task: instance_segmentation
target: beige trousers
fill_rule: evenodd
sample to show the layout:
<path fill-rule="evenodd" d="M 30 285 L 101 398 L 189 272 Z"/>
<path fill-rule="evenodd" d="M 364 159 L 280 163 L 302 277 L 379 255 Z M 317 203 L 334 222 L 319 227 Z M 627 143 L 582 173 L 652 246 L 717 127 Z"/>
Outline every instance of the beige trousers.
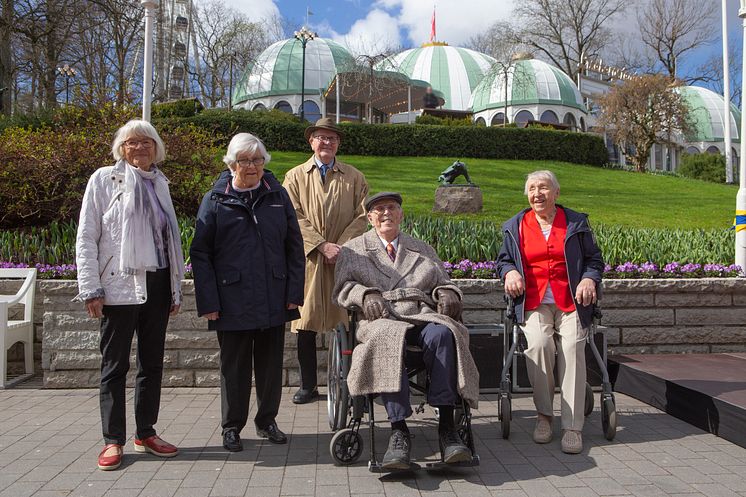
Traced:
<path fill-rule="evenodd" d="M 564 313 L 553 304 L 541 304 L 536 310 L 526 312 L 526 322 L 522 329 L 527 339 L 528 347 L 525 352 L 528 376 L 533 388 L 533 399 L 538 412 L 547 416 L 553 416 L 553 399 L 555 390 L 554 367 L 556 354 L 561 394 L 561 426 L 563 430 L 582 430 L 584 421 L 586 371 L 585 356 L 585 340 L 588 332 L 581 327 L 576 311 Z"/>

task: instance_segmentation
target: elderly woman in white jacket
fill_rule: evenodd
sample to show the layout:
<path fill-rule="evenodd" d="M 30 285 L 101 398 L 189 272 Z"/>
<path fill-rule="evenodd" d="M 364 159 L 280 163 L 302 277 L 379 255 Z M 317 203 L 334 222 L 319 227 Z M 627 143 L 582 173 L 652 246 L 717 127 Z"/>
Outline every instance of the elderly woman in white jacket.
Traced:
<path fill-rule="evenodd" d="M 100 347 L 102 354 L 100 396 L 102 428 L 105 445 L 98 458 L 99 470 L 112 470 L 120 467 L 126 435 L 125 387 L 133 334 L 137 333 L 137 373 L 135 385 L 135 417 L 136 423 L 135 452 L 147 452 L 164 458 L 177 455 L 177 448 L 158 437 L 154 428 L 159 411 L 166 327 L 170 316 L 178 312 L 181 299 L 181 281 L 184 265 L 179 230 L 168 186 L 169 181 L 155 165 L 165 159 L 165 147 L 155 128 L 147 121 L 131 120 L 116 132 L 112 146 L 115 165 L 99 168 L 89 179 L 83 200 L 76 241 L 79 293 L 75 300 L 84 301 L 90 318 L 100 318 Z"/>

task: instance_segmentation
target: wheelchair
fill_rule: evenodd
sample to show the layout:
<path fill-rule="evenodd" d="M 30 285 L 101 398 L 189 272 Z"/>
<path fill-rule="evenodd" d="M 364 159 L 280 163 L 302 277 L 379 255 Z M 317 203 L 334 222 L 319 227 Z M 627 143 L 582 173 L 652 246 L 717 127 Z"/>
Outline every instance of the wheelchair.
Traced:
<path fill-rule="evenodd" d="M 498 392 L 498 417 L 501 424 L 502 438 L 508 439 L 510 434 L 510 427 L 512 416 L 512 393 L 511 368 L 514 356 L 522 356 L 527 346 L 526 338 L 516 321 L 515 306 L 512 298 L 506 295 L 505 299 L 507 306 L 505 313 L 503 340 L 503 359 L 500 384 Z M 605 438 L 610 441 L 616 437 L 617 420 L 614 394 L 613 394 L 605 359 L 600 353 L 593 338 L 598 331 L 598 323 L 602 316 L 600 309 L 594 305 L 593 312 L 593 323 L 586 339 L 598 364 L 602 379 L 602 390 L 600 395 L 602 427 Z M 592 413 L 594 406 L 593 390 L 587 381 L 585 387 L 585 406 L 584 413 L 586 417 Z"/>
<path fill-rule="evenodd" d="M 338 324 L 331 334 L 331 340 L 328 348 L 327 407 L 329 426 L 334 433 L 329 446 L 330 453 L 336 465 L 351 465 L 358 461 L 363 451 L 363 438 L 359 430 L 364 423 L 369 426 L 369 455 L 368 468 L 370 472 L 381 473 L 393 471 L 382 467 L 376 454 L 374 403 L 375 395 L 350 396 L 346 380 L 351 367 L 352 351 L 356 344 L 357 317 L 359 309 L 348 310 L 349 320 L 349 329 L 342 323 Z M 454 417 L 457 430 L 463 442 L 471 452 L 472 459 L 454 464 L 447 464 L 442 461 L 425 463 L 428 469 L 437 469 L 447 467 L 469 467 L 478 466 L 480 459 L 476 454 L 471 424 L 471 413 L 469 405 L 461 398 L 461 404 L 454 408 Z M 417 381 L 418 377 L 426 377 L 424 364 L 421 359 L 422 352 L 419 348 L 408 346 L 405 356 L 405 365 L 411 391 L 417 392 L 426 397 L 427 391 L 427 379 L 424 386 Z M 414 410 L 418 413 L 424 412 L 424 400 Z M 413 462 L 406 471 L 416 470 L 422 467 Z"/>

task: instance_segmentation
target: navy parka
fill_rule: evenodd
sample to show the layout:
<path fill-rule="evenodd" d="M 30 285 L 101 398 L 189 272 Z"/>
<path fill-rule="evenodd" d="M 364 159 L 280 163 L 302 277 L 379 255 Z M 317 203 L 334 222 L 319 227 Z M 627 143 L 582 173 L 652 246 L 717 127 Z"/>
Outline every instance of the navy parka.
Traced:
<path fill-rule="evenodd" d="M 190 253 L 194 276 L 197 310 L 199 315 L 219 311 L 219 319 L 208 321 L 210 330 L 231 331 L 263 329 L 278 326 L 299 317 L 298 310 L 286 310 L 287 303 L 303 304 L 305 260 L 302 237 L 294 209 L 287 192 L 269 170 L 265 170 L 254 199 L 247 203 L 230 188 L 231 174 L 226 170 L 221 175 L 212 189 L 204 196 L 198 212 L 195 235 L 191 244 Z"/>
<path fill-rule="evenodd" d="M 584 278 L 590 278 L 596 282 L 597 293 L 600 300 L 600 284 L 604 268 L 601 251 L 596 243 L 587 219 L 587 215 L 565 208 L 558 204 L 556 208 L 562 208 L 565 212 L 567 224 L 567 230 L 565 238 L 564 251 L 571 294 L 574 299 L 578 284 Z M 512 270 L 516 270 L 525 278 L 520 249 L 520 227 L 523 217 L 531 208 L 526 208 L 503 224 L 503 244 L 498 256 L 497 265 L 498 274 L 503 281 L 506 274 Z M 587 329 L 592 324 L 593 314 L 592 306 L 582 306 L 575 300 L 576 309 L 582 326 Z M 525 323 L 524 306 L 525 294 L 515 299 L 516 319 L 518 323 Z"/>

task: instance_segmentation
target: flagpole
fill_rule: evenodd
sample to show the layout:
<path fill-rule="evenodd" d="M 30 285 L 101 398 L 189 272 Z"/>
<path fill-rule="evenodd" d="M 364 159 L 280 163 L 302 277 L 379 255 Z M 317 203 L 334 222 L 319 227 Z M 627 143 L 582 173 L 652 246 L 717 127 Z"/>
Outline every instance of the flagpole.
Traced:
<path fill-rule="evenodd" d="M 724 131 L 726 170 L 726 183 L 730 184 L 734 182 L 732 154 L 731 120 L 730 103 L 729 68 L 728 38 L 727 29 L 727 15 L 726 0 L 722 0 L 722 23 L 723 67 L 724 108 Z"/>

